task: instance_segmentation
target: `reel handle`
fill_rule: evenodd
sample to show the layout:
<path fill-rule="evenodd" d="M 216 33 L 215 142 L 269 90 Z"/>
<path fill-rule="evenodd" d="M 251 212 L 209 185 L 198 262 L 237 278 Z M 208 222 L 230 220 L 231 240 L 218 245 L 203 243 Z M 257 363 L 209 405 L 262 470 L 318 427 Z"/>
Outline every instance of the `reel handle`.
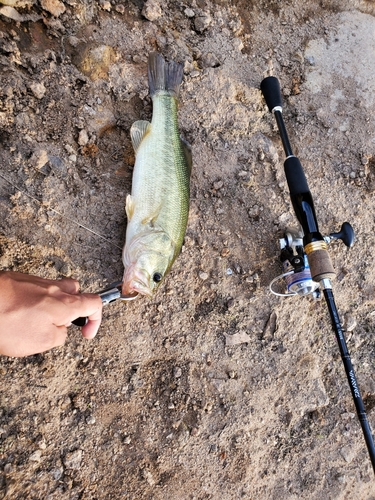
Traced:
<path fill-rule="evenodd" d="M 354 231 L 352 227 L 349 222 L 344 222 L 341 227 L 339 232 L 337 233 L 330 233 L 330 237 L 334 239 L 341 239 L 345 245 L 349 248 L 353 246 L 355 240 L 355 236 Z"/>
<path fill-rule="evenodd" d="M 274 108 L 278 107 L 282 108 L 282 99 L 280 86 L 279 82 L 277 78 L 272 76 L 269 76 L 262 80 L 260 87 L 264 97 L 267 105 L 270 112 L 273 112 Z"/>

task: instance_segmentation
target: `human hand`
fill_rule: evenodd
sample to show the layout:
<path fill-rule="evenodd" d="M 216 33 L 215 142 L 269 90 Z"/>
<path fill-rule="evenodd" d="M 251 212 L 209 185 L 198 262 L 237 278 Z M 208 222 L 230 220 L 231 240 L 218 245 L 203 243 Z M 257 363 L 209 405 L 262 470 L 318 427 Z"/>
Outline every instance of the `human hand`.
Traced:
<path fill-rule="evenodd" d="M 101 323 L 102 303 L 101 299 L 97 294 L 79 293 L 79 283 L 75 280 L 67 278 L 55 281 L 16 272 L 0 272 L 0 354 L 15 357 L 27 356 L 43 352 L 57 346 L 63 345 L 67 335 L 67 328 L 73 320 L 79 317 L 88 317 L 88 322 L 82 329 L 82 335 L 89 340 L 95 337 Z"/>

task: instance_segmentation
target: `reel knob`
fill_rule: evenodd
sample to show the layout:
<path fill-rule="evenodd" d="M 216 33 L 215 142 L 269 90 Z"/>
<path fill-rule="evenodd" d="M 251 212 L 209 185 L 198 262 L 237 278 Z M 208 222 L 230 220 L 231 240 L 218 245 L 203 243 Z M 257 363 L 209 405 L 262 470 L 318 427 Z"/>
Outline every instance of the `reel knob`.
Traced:
<path fill-rule="evenodd" d="M 296 272 L 302 272 L 305 267 L 304 259 L 302 256 L 296 255 L 298 256 L 294 256 L 290 261 L 291 264 Z"/>
<path fill-rule="evenodd" d="M 355 239 L 355 235 L 354 231 L 352 227 L 349 222 L 344 222 L 341 227 L 339 232 L 337 233 L 330 233 L 329 237 L 332 239 L 338 239 L 342 240 L 345 245 L 350 248 L 354 243 Z"/>

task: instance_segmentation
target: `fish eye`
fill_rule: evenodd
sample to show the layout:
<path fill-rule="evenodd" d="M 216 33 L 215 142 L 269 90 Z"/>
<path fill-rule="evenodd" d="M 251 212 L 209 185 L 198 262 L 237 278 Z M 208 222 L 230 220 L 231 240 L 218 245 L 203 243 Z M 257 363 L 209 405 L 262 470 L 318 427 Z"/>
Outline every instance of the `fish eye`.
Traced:
<path fill-rule="evenodd" d="M 155 283 L 159 283 L 162 279 L 162 274 L 157 272 L 153 274 L 153 280 Z"/>

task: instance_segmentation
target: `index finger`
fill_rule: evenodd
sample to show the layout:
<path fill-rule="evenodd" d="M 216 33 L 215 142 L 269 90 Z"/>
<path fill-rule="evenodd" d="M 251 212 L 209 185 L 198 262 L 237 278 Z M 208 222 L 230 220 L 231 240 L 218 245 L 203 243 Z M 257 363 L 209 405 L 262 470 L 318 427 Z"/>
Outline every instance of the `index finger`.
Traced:
<path fill-rule="evenodd" d="M 68 278 L 62 278 L 56 282 L 56 284 L 63 292 L 71 294 L 78 294 L 79 292 L 80 286 L 78 281 L 74 279 Z"/>

